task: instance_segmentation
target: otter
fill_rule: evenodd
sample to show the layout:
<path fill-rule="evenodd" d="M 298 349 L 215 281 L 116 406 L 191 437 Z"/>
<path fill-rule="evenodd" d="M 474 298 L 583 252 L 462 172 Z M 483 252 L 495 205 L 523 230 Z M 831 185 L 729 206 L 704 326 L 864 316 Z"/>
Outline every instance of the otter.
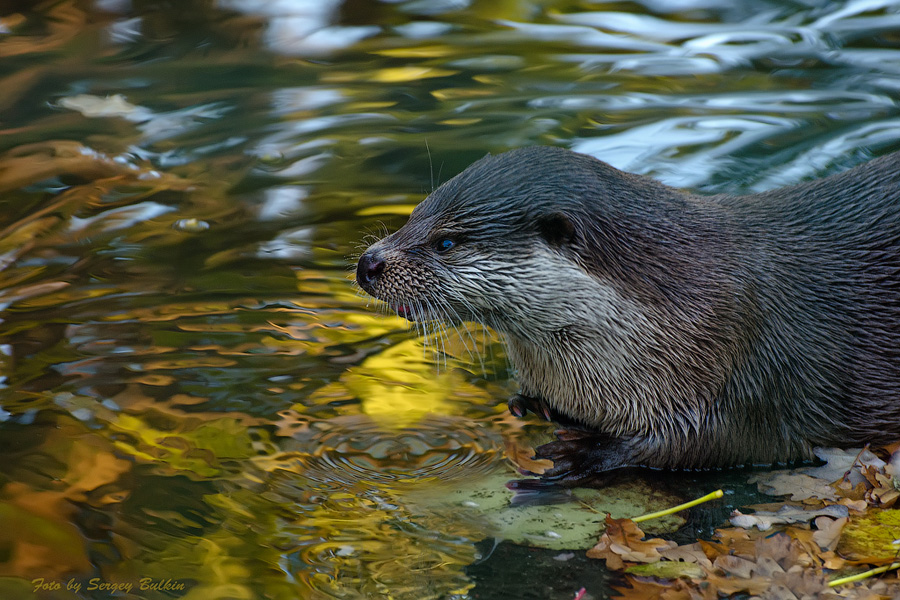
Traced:
<path fill-rule="evenodd" d="M 479 321 L 502 334 L 521 389 L 508 403 L 516 417 L 529 411 L 564 423 L 557 440 L 537 448 L 537 455 L 555 464 L 541 476 L 540 485 L 592 485 L 623 469 L 639 467 L 672 470 L 776 464 L 814 460 L 814 446 L 849 447 L 900 440 L 900 151 L 823 179 L 750 195 L 700 195 L 670 187 L 647 177 L 623 172 L 595 158 L 557 147 L 528 147 L 481 159 L 433 192 L 413 210 L 406 225 L 369 247 L 358 261 L 356 276 L 361 288 L 409 320 Z"/>

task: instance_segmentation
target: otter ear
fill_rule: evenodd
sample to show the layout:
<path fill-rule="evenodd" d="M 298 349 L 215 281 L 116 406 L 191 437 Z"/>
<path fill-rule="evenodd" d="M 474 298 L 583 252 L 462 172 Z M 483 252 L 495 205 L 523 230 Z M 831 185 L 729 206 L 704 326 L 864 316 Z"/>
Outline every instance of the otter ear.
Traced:
<path fill-rule="evenodd" d="M 556 212 L 541 216 L 538 221 L 538 228 L 541 235 L 549 243 L 553 246 L 561 246 L 572 241 L 575 235 L 575 223 L 566 215 L 559 212 Z"/>

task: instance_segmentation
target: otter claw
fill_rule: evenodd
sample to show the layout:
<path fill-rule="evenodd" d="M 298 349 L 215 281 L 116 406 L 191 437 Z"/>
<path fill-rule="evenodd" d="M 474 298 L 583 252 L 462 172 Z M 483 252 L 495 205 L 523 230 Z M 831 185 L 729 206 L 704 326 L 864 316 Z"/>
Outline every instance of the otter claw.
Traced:
<path fill-rule="evenodd" d="M 514 394 L 508 401 L 508 409 L 515 417 L 520 418 L 524 417 L 529 411 L 549 421 L 553 421 L 553 416 L 551 410 L 547 404 L 540 399 L 526 396 L 519 394 Z"/>
<path fill-rule="evenodd" d="M 510 412 L 514 416 L 518 418 L 524 417 L 527 413 L 527 409 L 522 401 L 522 397 L 518 395 L 515 395 L 508 400 L 508 408 Z"/>

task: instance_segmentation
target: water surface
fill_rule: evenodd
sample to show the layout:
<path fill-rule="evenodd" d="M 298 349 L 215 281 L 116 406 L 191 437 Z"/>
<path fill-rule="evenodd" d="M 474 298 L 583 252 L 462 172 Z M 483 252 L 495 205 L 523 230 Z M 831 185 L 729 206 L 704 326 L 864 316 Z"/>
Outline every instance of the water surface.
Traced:
<path fill-rule="evenodd" d="M 835 172 L 900 146 L 900 3 L 895 1 L 803 2 L 693 0 L 625 2 L 543 0 L 253 1 L 64 0 L 5 3 L 0 14 L 0 358 L 0 521 L 0 596 L 12 598 L 571 598 L 582 585 L 596 598 L 606 595 L 602 566 L 553 546 L 553 530 L 533 531 L 514 545 L 484 511 L 480 494 L 514 476 L 506 455 L 550 431 L 546 425 L 509 418 L 504 401 L 515 389 L 499 340 L 487 330 L 427 339 L 400 318 L 381 315 L 351 284 L 352 266 L 365 241 L 399 227 L 423 195 L 485 154 L 531 144 L 561 145 L 669 183 L 706 192 L 753 192 Z M 714 477 L 698 486 L 731 485 Z"/>

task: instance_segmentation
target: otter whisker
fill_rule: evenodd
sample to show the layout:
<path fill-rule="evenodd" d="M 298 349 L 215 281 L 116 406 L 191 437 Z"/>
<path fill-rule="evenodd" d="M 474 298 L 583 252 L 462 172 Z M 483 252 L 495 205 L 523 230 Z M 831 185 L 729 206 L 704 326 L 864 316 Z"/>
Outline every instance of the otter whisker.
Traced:
<path fill-rule="evenodd" d="M 433 331 L 435 349 L 437 352 L 438 342 L 440 342 L 440 356 L 442 356 L 445 370 L 448 369 L 447 357 L 448 353 L 447 349 L 448 341 L 446 337 L 446 331 L 440 318 L 440 313 L 427 296 L 423 298 L 427 306 Z"/>
<path fill-rule="evenodd" d="M 431 311 L 427 297 L 417 299 L 415 307 L 417 318 L 421 322 L 423 331 L 423 352 L 427 354 L 430 343 L 432 355 L 439 359 L 441 342 L 433 320 L 430 315 Z"/>
<path fill-rule="evenodd" d="M 430 184 L 430 190 L 432 193 L 435 189 L 435 183 L 432 157 L 428 143 L 427 138 L 425 138 L 424 141 L 429 164 Z"/>
<path fill-rule="evenodd" d="M 431 335 L 429 327 L 431 323 L 426 317 L 425 309 L 423 303 L 428 301 L 424 298 L 417 298 L 412 309 L 415 311 L 416 321 L 417 327 L 421 327 L 421 337 L 423 345 L 423 356 L 427 354 L 430 343 L 432 347 L 436 347 L 436 340 L 430 340 L 429 337 Z M 432 353 L 436 352 L 432 349 Z"/>
<path fill-rule="evenodd" d="M 471 360 L 477 360 L 480 366 L 482 372 L 486 377 L 486 368 L 481 354 L 478 350 L 478 345 L 477 340 L 469 328 L 466 321 L 450 303 L 446 302 L 441 304 L 446 308 L 448 318 L 445 320 L 452 324 L 454 329 L 464 348 Z M 469 311 L 474 313 L 465 298 L 457 297 L 456 299 L 462 303 Z M 466 341 L 467 337 L 472 343 L 471 349 Z M 466 334 L 464 337 L 460 328 L 461 326 Z"/>

